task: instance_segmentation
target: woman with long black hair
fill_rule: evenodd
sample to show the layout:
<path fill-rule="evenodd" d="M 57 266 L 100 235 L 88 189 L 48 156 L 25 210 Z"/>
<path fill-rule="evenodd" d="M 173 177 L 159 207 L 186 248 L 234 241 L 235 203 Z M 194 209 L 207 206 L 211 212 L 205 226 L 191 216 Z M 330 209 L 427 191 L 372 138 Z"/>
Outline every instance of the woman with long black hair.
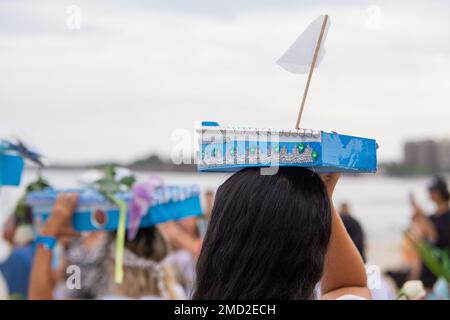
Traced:
<path fill-rule="evenodd" d="M 340 174 L 327 174 L 319 175 L 307 169 L 301 168 L 280 168 L 276 175 L 261 175 L 259 168 L 249 168 L 237 172 L 219 187 L 212 212 L 211 219 L 197 266 L 197 279 L 193 299 L 314 299 L 319 297 L 323 299 L 370 299 L 370 293 L 366 286 L 366 274 L 362 259 L 346 231 L 341 220 L 332 203 L 332 195 Z M 320 293 L 315 290 L 320 282 Z"/>

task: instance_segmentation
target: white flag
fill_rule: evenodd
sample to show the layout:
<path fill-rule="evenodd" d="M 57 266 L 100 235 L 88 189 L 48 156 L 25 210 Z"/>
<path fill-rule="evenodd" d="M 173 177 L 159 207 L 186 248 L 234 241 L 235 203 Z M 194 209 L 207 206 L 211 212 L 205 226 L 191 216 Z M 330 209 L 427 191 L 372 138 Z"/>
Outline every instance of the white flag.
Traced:
<path fill-rule="evenodd" d="M 308 73 L 312 62 L 315 50 L 321 31 L 323 23 L 325 19 L 325 15 L 321 15 L 313 21 L 284 54 L 278 60 L 276 63 L 288 71 L 297 74 Z M 330 19 L 328 17 L 315 66 L 317 68 L 325 53 L 324 43 L 330 24 Z"/>

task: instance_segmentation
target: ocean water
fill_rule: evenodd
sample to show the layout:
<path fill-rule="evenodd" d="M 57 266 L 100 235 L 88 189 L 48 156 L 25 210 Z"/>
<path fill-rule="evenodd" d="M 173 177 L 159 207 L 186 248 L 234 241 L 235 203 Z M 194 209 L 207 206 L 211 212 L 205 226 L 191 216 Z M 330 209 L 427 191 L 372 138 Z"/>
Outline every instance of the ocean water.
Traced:
<path fill-rule="evenodd" d="M 407 227 L 411 213 L 409 202 L 409 194 L 414 193 L 417 199 L 427 211 L 431 212 L 434 208 L 428 198 L 426 186 L 429 182 L 429 178 L 397 178 L 385 177 L 378 174 L 370 174 L 366 175 L 342 177 L 335 191 L 335 205 L 339 206 L 344 200 L 350 204 L 352 213 L 360 222 L 365 230 L 369 262 L 378 265 L 383 268 L 399 266 L 400 260 L 400 247 L 403 230 Z M 195 173 L 137 172 L 138 179 L 143 179 L 151 175 L 157 175 L 163 178 L 166 183 L 181 184 L 199 184 L 202 190 L 217 188 L 228 176 L 228 174 Z M 22 180 L 22 186 L 18 188 L 10 187 L 1 187 L 0 192 L 0 221 L 1 223 L 14 208 L 15 203 L 22 193 L 24 185 L 36 178 L 36 172 L 32 170 L 25 170 Z M 43 175 L 56 187 L 74 187 L 78 185 L 78 179 L 83 172 L 79 170 L 46 170 Z M 7 254 L 8 249 L 4 243 L 0 241 L 0 258 Z"/>

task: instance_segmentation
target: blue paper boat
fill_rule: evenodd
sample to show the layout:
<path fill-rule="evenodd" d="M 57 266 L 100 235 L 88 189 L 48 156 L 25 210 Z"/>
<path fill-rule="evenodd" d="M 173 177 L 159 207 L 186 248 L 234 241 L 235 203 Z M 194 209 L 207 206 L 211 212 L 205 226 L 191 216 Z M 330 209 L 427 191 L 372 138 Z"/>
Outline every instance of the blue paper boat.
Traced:
<path fill-rule="evenodd" d="M 377 144 L 374 139 L 370 139 L 315 130 L 303 129 L 293 130 L 277 129 L 230 127 L 222 127 L 216 122 L 202 122 L 202 127 L 198 130 L 200 147 L 197 161 L 199 171 L 233 172 L 246 167 L 268 167 L 272 166 L 291 167 L 299 166 L 311 168 L 318 172 L 377 172 L 377 158 L 376 154 Z"/>
<path fill-rule="evenodd" d="M 16 186 L 20 184 L 22 172 L 24 166 L 24 162 L 22 157 L 16 153 L 5 148 L 5 144 L 0 140 L 0 185 L 9 186 Z"/>
<path fill-rule="evenodd" d="M 28 193 L 27 202 L 32 208 L 33 216 L 33 223 L 37 231 L 40 230 L 43 224 L 48 218 L 50 214 L 57 197 L 60 192 L 75 192 L 79 194 L 78 205 L 73 217 L 73 225 L 75 230 L 80 231 L 113 230 L 117 229 L 119 218 L 119 208 L 106 199 L 102 194 L 92 189 L 74 189 L 56 190 L 51 188 L 41 191 Z M 185 187 L 173 186 L 166 186 L 156 189 L 153 195 L 153 202 L 146 215 L 142 218 L 140 227 L 147 227 L 169 221 L 173 221 L 202 214 L 199 195 L 199 187 L 194 185 Z M 132 192 L 123 192 L 115 195 L 127 203 L 132 199 Z"/>

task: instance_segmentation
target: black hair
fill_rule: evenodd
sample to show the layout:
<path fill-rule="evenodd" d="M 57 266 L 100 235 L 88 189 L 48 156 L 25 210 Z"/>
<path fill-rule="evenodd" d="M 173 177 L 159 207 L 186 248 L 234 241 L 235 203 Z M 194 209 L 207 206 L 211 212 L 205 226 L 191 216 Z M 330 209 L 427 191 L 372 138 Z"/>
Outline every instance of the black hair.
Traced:
<path fill-rule="evenodd" d="M 133 252 L 140 257 L 149 258 L 156 261 L 160 261 L 164 259 L 167 255 L 169 250 L 168 244 L 159 230 L 154 226 L 139 228 L 134 239 L 131 240 L 127 238 L 125 242 L 125 247 Z M 110 231 L 110 243 L 114 242 L 117 236 L 117 231 Z"/>
<path fill-rule="evenodd" d="M 433 191 L 434 190 L 438 192 L 443 200 L 445 201 L 449 201 L 450 199 L 450 194 L 448 190 L 448 187 L 446 181 L 441 177 L 438 176 L 434 177 L 432 182 L 430 186 L 429 187 L 429 191 Z"/>
<path fill-rule="evenodd" d="M 276 175 L 261 175 L 259 168 L 247 168 L 236 173 L 220 186 L 217 192 L 211 218 L 197 266 L 197 278 L 193 299 L 313 299 L 315 286 L 322 276 L 324 261 L 331 232 L 331 214 L 330 203 L 324 185 L 319 175 L 306 168 L 280 168 Z"/>

